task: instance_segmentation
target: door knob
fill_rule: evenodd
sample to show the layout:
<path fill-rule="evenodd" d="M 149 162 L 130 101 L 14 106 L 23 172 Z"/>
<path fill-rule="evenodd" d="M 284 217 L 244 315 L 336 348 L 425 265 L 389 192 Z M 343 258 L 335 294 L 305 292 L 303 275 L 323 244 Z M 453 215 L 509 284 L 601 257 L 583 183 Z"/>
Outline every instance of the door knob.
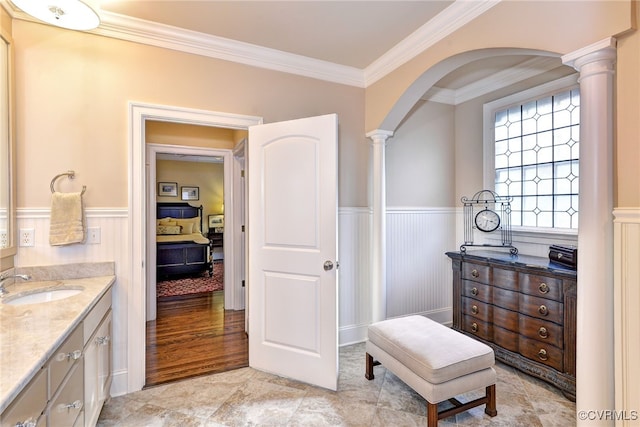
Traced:
<path fill-rule="evenodd" d="M 328 260 L 326 262 L 325 260 L 323 267 L 325 271 L 329 271 L 333 269 L 333 262 L 332 262 Z"/>

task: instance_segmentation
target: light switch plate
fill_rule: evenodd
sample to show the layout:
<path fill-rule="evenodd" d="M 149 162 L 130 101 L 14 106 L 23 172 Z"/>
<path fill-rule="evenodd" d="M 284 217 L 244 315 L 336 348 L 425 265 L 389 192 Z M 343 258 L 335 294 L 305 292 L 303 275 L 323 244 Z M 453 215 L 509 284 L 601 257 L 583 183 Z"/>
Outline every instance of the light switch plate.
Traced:
<path fill-rule="evenodd" d="M 101 241 L 101 228 L 99 227 L 88 227 L 87 230 L 87 234 L 86 243 L 89 244 L 99 244 Z"/>

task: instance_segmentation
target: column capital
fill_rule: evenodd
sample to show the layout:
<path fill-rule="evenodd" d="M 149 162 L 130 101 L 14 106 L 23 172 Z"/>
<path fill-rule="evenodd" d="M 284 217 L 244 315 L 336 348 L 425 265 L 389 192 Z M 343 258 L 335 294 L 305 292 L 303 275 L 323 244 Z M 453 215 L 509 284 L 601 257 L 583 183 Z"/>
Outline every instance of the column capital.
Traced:
<path fill-rule="evenodd" d="M 366 133 L 366 137 L 370 138 L 373 142 L 374 143 L 385 143 L 387 139 L 393 136 L 394 132 L 380 129 L 377 129 Z"/>
<path fill-rule="evenodd" d="M 565 55 L 561 57 L 563 64 L 570 66 L 581 72 L 583 67 L 588 64 L 596 62 L 604 63 L 613 70 L 613 65 L 616 61 L 617 53 L 616 47 L 617 39 L 610 37 Z"/>

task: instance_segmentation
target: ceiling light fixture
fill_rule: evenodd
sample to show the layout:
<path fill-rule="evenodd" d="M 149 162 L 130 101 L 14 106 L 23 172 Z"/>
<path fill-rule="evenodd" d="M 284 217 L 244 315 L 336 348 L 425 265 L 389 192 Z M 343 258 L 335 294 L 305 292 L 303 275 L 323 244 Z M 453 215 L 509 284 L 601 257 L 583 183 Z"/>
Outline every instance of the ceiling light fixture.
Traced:
<path fill-rule="evenodd" d="M 13 3 L 24 12 L 42 21 L 59 27 L 76 30 L 90 30 L 96 28 L 100 24 L 100 20 L 97 10 L 97 0 L 12 0 Z"/>

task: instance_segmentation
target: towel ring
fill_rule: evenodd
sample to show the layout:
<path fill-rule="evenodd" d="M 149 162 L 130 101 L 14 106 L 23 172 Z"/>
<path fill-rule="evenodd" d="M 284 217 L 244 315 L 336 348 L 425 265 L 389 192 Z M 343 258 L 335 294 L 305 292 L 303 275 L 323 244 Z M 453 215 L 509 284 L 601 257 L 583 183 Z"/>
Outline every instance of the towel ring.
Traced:
<path fill-rule="evenodd" d="M 55 193 L 54 185 L 55 181 L 64 176 L 68 176 L 69 179 L 74 179 L 75 175 L 75 171 L 71 170 L 68 171 L 57 175 L 53 178 L 51 182 L 50 187 L 52 193 Z M 86 190 L 86 186 L 84 185 L 83 184 L 81 195 L 83 195 L 84 194 Z"/>

